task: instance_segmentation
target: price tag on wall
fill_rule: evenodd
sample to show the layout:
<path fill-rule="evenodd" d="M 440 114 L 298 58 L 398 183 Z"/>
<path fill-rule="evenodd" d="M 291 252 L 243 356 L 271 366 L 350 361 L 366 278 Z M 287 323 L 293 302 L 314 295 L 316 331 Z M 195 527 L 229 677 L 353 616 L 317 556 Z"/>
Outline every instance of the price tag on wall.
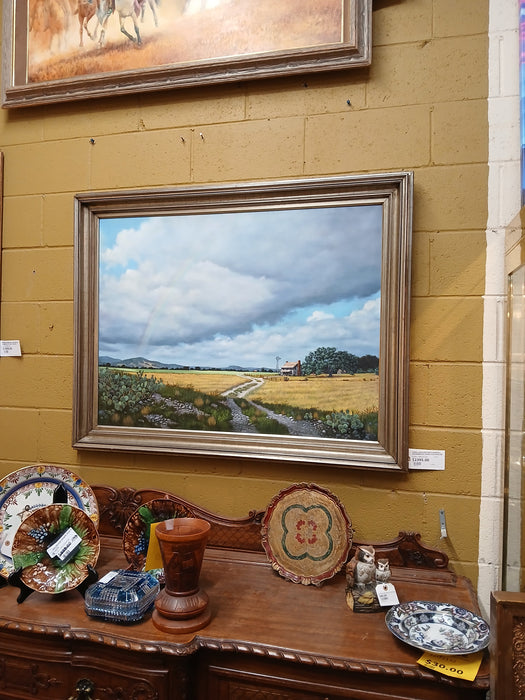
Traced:
<path fill-rule="evenodd" d="M 469 681 L 473 681 L 477 675 L 483 656 L 483 652 L 465 655 L 457 655 L 433 654 L 425 652 L 418 661 L 420 665 L 448 676 L 459 678 Z"/>
<path fill-rule="evenodd" d="M 0 357 L 6 357 L 11 356 L 20 357 L 21 353 L 20 340 L 0 340 Z"/>
<path fill-rule="evenodd" d="M 445 450 L 427 450 L 411 448 L 409 450 L 409 469 L 428 470 L 445 470 Z"/>

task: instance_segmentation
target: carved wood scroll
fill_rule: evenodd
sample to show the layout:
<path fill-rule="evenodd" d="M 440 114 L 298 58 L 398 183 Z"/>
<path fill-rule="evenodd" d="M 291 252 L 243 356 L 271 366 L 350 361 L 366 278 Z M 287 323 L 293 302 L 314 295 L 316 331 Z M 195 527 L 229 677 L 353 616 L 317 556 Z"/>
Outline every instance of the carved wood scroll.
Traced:
<path fill-rule="evenodd" d="M 138 507 L 153 499 L 166 498 L 190 509 L 196 517 L 203 518 L 212 524 L 208 546 L 251 552 L 264 553 L 261 538 L 261 523 L 265 511 L 252 511 L 244 518 L 230 518 L 219 515 L 169 492 L 152 489 L 135 489 L 130 487 L 116 488 L 95 484 L 92 488 L 98 501 L 100 517 L 99 529 L 101 534 L 114 538 L 121 538 L 128 519 Z M 354 541 L 349 556 L 349 560 L 354 555 L 355 549 L 360 544 L 373 544 L 378 557 L 389 559 L 391 566 L 424 569 L 448 569 L 448 556 L 439 550 L 430 549 L 421 542 L 421 537 L 418 533 L 401 531 L 397 538 L 387 542 L 379 543 L 368 542 L 364 543 Z"/>
<path fill-rule="evenodd" d="M 525 619 L 522 617 L 516 617 L 513 622 L 512 643 L 512 670 L 516 697 L 525 698 Z"/>

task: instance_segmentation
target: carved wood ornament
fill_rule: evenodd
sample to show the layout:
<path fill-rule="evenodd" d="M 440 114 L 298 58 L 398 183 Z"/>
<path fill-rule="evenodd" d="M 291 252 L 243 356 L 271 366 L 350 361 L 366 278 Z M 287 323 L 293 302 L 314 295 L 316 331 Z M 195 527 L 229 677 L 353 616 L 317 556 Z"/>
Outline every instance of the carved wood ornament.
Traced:
<path fill-rule="evenodd" d="M 212 512 L 170 492 L 152 489 L 115 488 L 102 485 L 92 486 L 99 505 L 100 520 L 99 529 L 102 535 L 118 538 L 122 537 L 127 520 L 138 507 L 151 500 L 161 498 L 167 498 L 191 510 L 196 516 L 204 519 L 212 524 L 208 546 L 246 551 L 263 552 L 261 537 L 261 524 L 266 511 L 252 511 L 244 518 L 228 518 Z M 419 533 L 401 531 L 396 538 L 383 543 L 353 541 L 348 558 L 353 558 L 356 547 L 365 544 L 373 544 L 378 558 L 387 558 L 392 566 L 403 567 L 415 567 L 425 569 L 447 569 L 449 560 L 447 555 L 441 551 L 432 549 L 423 544 Z"/>

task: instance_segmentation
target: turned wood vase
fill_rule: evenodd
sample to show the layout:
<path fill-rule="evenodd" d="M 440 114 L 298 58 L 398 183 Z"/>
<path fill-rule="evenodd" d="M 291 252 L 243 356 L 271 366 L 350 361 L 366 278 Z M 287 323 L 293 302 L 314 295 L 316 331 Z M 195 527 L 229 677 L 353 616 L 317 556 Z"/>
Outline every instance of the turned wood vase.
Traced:
<path fill-rule="evenodd" d="M 208 595 L 198 586 L 202 562 L 211 526 L 207 521 L 199 518 L 184 517 L 170 519 L 159 523 L 155 531 L 159 544 L 164 568 L 165 586 L 155 601 L 155 608 L 152 619 L 155 626 L 164 631 L 176 633 L 191 632 L 206 626 L 211 618 Z"/>

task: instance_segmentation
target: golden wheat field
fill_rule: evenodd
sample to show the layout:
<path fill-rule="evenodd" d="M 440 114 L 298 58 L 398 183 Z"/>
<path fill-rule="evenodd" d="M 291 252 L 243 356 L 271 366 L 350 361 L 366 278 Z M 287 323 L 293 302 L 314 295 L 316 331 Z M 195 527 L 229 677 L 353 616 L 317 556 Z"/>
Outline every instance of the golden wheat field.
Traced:
<path fill-rule="evenodd" d="M 344 375 L 327 376 L 291 377 L 272 376 L 266 377 L 263 385 L 248 395 L 250 400 L 273 404 L 283 404 L 306 409 L 317 409 L 327 411 L 339 411 L 349 409 L 357 412 L 368 409 L 377 410 L 379 399 L 379 379 L 376 375 L 365 374 L 352 376 Z M 159 378 L 166 384 L 190 387 L 198 391 L 211 394 L 215 393 L 219 394 L 247 382 L 251 377 L 231 374 L 206 372 L 173 372 L 146 372 L 147 375 Z"/>
<path fill-rule="evenodd" d="M 220 394 L 230 389 L 247 382 L 248 378 L 232 374 L 204 372 L 189 373 L 165 372 L 145 372 L 146 375 L 160 379 L 165 385 L 176 385 L 184 387 L 190 387 L 197 391 L 201 391 L 210 394 Z"/>
<path fill-rule="evenodd" d="M 326 411 L 340 411 L 348 409 L 357 412 L 369 409 L 377 410 L 379 402 L 379 378 L 375 375 L 366 374 L 351 376 L 344 375 L 304 377 L 290 377 L 286 381 L 284 377 L 272 378 L 248 396 L 251 400 L 267 403 L 281 403 L 306 409 L 313 408 Z"/>
<path fill-rule="evenodd" d="M 84 47 L 79 46 L 79 25 L 77 16 L 69 13 L 61 28 L 50 30 L 49 23 L 40 17 L 29 34 L 28 77 L 30 82 L 64 79 L 78 76 L 173 65 L 206 60 L 236 57 L 272 51 L 285 51 L 340 42 L 342 33 L 342 0 L 227 0 L 214 0 L 206 9 L 182 14 L 173 1 L 161 0 L 157 6 L 158 26 L 155 26 L 150 7 L 145 1 L 144 20 L 138 23 L 142 44 L 133 43 L 120 32 L 119 21 L 116 11 L 108 18 L 105 44 L 101 47 L 84 33 Z M 132 19 L 128 17 L 124 25 L 129 33 L 135 36 Z M 91 17 L 88 26 L 93 34 L 97 26 L 96 17 Z M 50 8 L 66 0 L 49 0 Z M 30 0 L 30 15 L 33 9 L 40 0 Z"/>

